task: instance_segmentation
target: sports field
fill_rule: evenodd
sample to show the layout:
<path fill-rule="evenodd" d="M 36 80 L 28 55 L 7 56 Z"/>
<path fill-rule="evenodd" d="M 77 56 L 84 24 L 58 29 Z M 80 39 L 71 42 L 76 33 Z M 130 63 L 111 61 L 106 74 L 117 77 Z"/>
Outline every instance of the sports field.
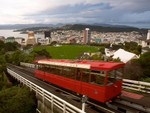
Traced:
<path fill-rule="evenodd" d="M 36 51 L 40 50 L 45 49 L 49 52 L 53 59 L 76 59 L 82 54 L 85 52 L 90 52 L 90 53 L 94 52 L 98 52 L 99 48 L 99 47 L 92 46 L 80 45 L 62 45 L 58 46 L 39 46 L 34 48 L 34 51 Z"/>

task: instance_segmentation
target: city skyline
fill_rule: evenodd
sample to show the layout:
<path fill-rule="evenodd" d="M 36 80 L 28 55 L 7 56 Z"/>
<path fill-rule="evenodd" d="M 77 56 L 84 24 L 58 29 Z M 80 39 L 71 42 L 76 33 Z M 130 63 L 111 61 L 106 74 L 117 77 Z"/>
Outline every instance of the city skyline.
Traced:
<path fill-rule="evenodd" d="M 35 24 L 37 23 L 50 24 L 65 23 L 63 24 L 72 23 L 103 23 L 115 25 L 125 25 L 137 27 L 142 28 L 150 28 L 150 13 L 149 0 L 125 0 L 127 1 L 121 0 L 77 0 L 73 1 L 69 0 L 12 0 L 4 0 L 6 1 L 1 1 L 0 14 L 0 25 L 11 24 Z"/>

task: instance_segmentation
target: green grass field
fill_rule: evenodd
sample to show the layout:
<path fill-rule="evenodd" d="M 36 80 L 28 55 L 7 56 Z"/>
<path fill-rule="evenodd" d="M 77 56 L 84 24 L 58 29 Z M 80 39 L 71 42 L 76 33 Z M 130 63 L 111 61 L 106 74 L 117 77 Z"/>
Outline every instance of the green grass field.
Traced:
<path fill-rule="evenodd" d="M 94 52 L 98 52 L 99 48 L 99 47 L 92 46 L 80 45 L 64 45 L 60 46 L 56 46 L 58 47 L 52 46 L 39 46 L 34 48 L 34 51 L 36 51 L 40 50 L 45 49 L 49 52 L 53 59 L 77 59 L 79 55 L 83 54 L 85 52 L 90 52 L 90 53 Z"/>

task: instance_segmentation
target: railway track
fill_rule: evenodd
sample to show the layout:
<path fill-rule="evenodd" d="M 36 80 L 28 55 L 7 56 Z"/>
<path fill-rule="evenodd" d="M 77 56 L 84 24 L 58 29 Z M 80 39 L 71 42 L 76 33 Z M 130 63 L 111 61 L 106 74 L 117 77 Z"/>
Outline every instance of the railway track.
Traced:
<path fill-rule="evenodd" d="M 116 108 L 117 106 L 117 109 L 123 112 L 125 112 L 125 113 L 130 111 L 131 112 L 136 113 L 134 112 L 139 113 L 150 113 L 150 108 L 143 105 L 141 105 L 128 101 L 121 99 L 116 99 L 111 105 L 110 107 L 113 108 L 111 107 Z"/>
<path fill-rule="evenodd" d="M 136 106 L 133 102 L 131 106 L 131 102 L 128 102 L 124 100 L 117 99 L 117 100 L 113 101 L 115 102 L 104 104 L 106 105 L 100 105 L 93 102 L 89 101 L 86 102 L 86 107 L 85 111 L 88 113 L 90 113 L 89 110 L 90 108 L 93 112 L 91 113 L 128 113 L 126 112 L 130 111 L 130 113 L 136 113 L 134 112 L 139 113 L 150 113 L 150 108 L 146 108 L 138 105 Z M 81 101 L 81 97 L 73 94 L 55 86 L 51 84 L 45 82 L 43 83 L 47 85 L 51 88 L 55 90 L 55 91 L 61 93 L 59 94 L 69 99 L 73 99 L 72 100 L 77 102 L 81 104 L 82 104 Z M 33 74 L 34 70 L 34 69 L 25 68 L 12 65 L 9 64 L 9 67 L 13 68 L 14 70 L 14 68 L 24 73 L 25 73 L 31 77 L 34 77 L 35 78 Z"/>

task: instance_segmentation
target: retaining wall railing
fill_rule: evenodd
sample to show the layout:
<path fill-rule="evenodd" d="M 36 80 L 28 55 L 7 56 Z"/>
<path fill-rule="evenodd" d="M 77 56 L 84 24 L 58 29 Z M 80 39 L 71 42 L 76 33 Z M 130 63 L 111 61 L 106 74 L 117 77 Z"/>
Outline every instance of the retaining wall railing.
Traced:
<path fill-rule="evenodd" d="M 123 88 L 132 90 L 137 91 L 143 92 L 146 93 L 150 93 L 150 83 L 146 82 L 138 81 L 126 79 L 123 79 Z"/>
<path fill-rule="evenodd" d="M 61 110 L 62 112 L 63 113 L 84 113 L 86 112 L 74 106 L 60 98 L 51 93 L 47 91 L 41 87 L 40 87 L 34 83 L 33 83 L 20 75 L 8 68 L 7 67 L 7 72 L 16 79 L 22 83 L 27 86 L 32 90 L 36 92 L 36 94 L 40 95 L 41 96 L 42 96 L 43 103 L 45 99 L 47 101 L 51 104 L 51 108 L 52 112 L 53 113 L 53 110 L 54 106 Z M 37 108 L 37 112 L 38 112 L 40 113 L 40 112 Z"/>

